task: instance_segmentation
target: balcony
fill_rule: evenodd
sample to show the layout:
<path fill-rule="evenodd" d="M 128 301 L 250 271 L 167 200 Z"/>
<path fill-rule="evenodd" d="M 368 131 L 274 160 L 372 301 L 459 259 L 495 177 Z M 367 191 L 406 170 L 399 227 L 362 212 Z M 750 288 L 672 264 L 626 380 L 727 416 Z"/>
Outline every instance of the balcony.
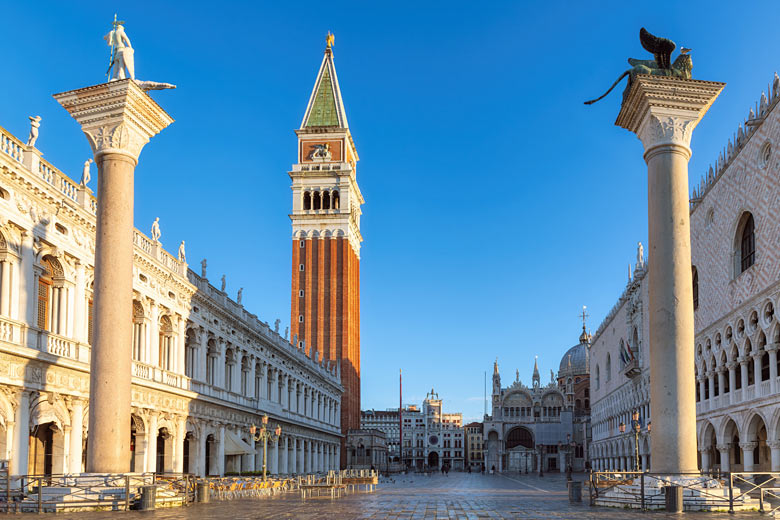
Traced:
<path fill-rule="evenodd" d="M 637 360 L 636 359 L 632 359 L 622 368 L 621 372 L 630 379 L 633 379 L 641 374 L 641 369 Z"/>

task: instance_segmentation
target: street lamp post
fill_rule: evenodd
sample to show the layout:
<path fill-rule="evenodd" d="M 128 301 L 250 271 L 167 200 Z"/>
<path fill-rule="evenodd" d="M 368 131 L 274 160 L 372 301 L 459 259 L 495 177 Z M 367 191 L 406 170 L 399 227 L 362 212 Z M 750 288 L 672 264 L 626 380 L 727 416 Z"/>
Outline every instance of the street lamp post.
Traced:
<path fill-rule="evenodd" d="M 277 425 L 274 431 L 272 432 L 267 429 L 267 425 L 269 419 L 266 413 L 262 418 L 262 425 L 259 431 L 253 423 L 251 426 L 250 431 L 255 441 L 263 441 L 263 464 L 262 468 L 263 474 L 263 481 L 266 481 L 267 459 L 267 444 L 268 440 L 272 440 L 272 442 L 277 442 L 281 434 L 281 426 Z"/>

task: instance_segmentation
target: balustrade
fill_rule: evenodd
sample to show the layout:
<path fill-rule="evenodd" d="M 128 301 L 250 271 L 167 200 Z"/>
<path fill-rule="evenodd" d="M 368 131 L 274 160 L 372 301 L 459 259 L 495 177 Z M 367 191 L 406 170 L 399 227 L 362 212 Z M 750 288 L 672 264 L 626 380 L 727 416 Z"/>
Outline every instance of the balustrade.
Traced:
<path fill-rule="evenodd" d="M 0 341 L 18 344 L 20 343 L 20 331 L 21 329 L 20 324 L 9 320 L 5 318 L 0 317 Z"/>
<path fill-rule="evenodd" d="M 0 126 L 0 150 L 8 155 L 13 159 L 21 163 L 22 161 L 22 155 L 25 147 L 24 144 Z"/>
<path fill-rule="evenodd" d="M 72 340 L 62 336 L 46 331 L 41 331 L 39 337 L 39 349 L 54 355 L 74 359 L 78 359 L 78 351 L 76 347 L 76 343 Z"/>
<path fill-rule="evenodd" d="M 771 382 L 772 381 L 768 380 L 766 381 L 762 381 L 760 384 L 760 396 L 767 396 L 771 394 Z"/>

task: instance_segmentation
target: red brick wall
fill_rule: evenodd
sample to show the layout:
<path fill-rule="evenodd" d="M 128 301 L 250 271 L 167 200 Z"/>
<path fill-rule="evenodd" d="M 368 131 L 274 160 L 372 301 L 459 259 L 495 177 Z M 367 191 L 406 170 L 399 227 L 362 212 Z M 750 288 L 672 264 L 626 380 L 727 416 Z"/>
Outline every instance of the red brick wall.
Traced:
<path fill-rule="evenodd" d="M 293 262 L 291 301 L 291 337 L 298 336 L 298 341 L 306 341 L 306 353 L 310 354 L 312 347 L 316 346 L 319 357 L 334 361 L 340 361 L 342 383 L 344 390 L 341 407 L 341 424 L 344 435 L 350 428 L 360 428 L 360 319 L 359 260 L 346 237 L 332 238 L 316 238 L 305 241 L 305 247 L 301 248 L 298 239 L 294 240 L 292 256 Z M 341 457 L 342 467 L 346 462 L 346 451 L 342 444 Z M 301 288 L 305 290 L 303 299 L 298 295 Z M 297 320 L 301 313 L 304 317 L 303 324 Z M 300 263 L 304 263 L 304 271 L 299 270 Z"/>

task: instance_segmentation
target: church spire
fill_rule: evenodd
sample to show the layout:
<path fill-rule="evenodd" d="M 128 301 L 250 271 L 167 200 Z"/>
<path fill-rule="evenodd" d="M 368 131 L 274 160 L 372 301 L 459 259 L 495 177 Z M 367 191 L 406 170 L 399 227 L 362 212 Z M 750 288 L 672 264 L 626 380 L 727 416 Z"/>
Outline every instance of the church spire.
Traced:
<path fill-rule="evenodd" d="M 540 383 L 540 377 L 537 360 L 538 356 L 535 356 L 534 363 L 534 367 L 532 379 L 533 381 L 533 385 L 535 388 L 539 387 Z"/>
<path fill-rule="evenodd" d="M 347 129 L 348 124 L 335 67 L 332 48 L 334 41 L 334 36 L 328 32 L 325 53 L 301 125 L 301 130 L 328 127 Z"/>

